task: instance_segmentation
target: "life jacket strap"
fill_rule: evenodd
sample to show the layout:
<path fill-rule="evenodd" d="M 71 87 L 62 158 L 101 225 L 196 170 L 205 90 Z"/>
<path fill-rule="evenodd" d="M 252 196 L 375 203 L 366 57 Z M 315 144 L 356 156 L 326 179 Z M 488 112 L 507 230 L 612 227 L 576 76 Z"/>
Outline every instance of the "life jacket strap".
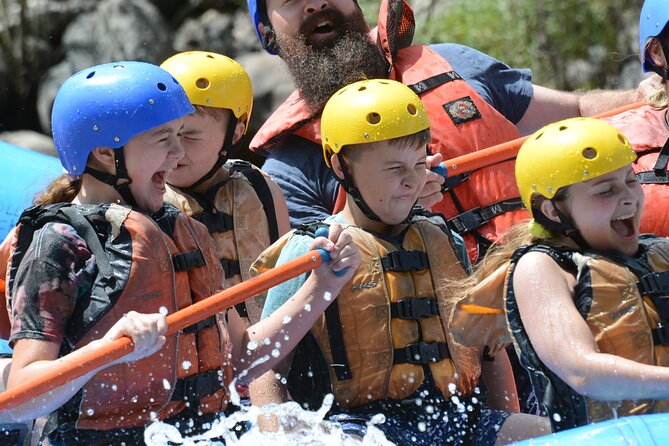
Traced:
<path fill-rule="evenodd" d="M 660 345 L 665 346 L 669 346 L 669 324 L 658 324 L 658 326 L 651 330 L 653 339 L 653 345 L 657 346 Z"/>
<path fill-rule="evenodd" d="M 486 206 L 478 207 L 462 213 L 448 220 L 449 223 L 455 231 L 461 234 L 466 234 L 482 226 L 487 223 L 493 218 L 506 212 L 522 209 L 524 208 L 521 198 L 514 198 L 497 202 Z"/>
<path fill-rule="evenodd" d="M 221 371 L 217 369 L 182 379 L 177 379 L 171 399 L 173 401 L 182 401 L 197 402 L 201 396 L 211 395 L 224 387 L 223 378 Z"/>
<path fill-rule="evenodd" d="M 399 272 L 420 271 L 429 268 L 429 262 L 427 254 L 421 251 L 393 251 L 380 259 L 382 267 L 384 271 L 395 271 Z"/>
<path fill-rule="evenodd" d="M 461 80 L 462 78 L 457 72 L 453 71 L 450 71 L 438 74 L 429 78 L 408 86 L 413 92 L 419 95 L 433 89 L 437 87 L 448 83 L 455 80 Z"/>
<path fill-rule="evenodd" d="M 652 171 L 637 172 L 636 176 L 638 181 L 642 184 L 669 184 L 669 176 L 667 170 L 667 166 L 669 162 L 669 138 L 660 151 L 657 159 Z"/>
<path fill-rule="evenodd" d="M 409 319 L 415 320 L 439 315 L 439 306 L 436 298 L 414 298 L 416 297 L 403 299 L 390 305 L 392 318 Z"/>
<path fill-rule="evenodd" d="M 174 268 L 176 272 L 181 272 L 186 271 L 200 267 L 206 265 L 206 261 L 201 251 L 198 249 L 192 252 L 176 254 L 172 256 L 172 260 Z"/>
<path fill-rule="evenodd" d="M 217 213 L 211 212 L 201 213 L 195 214 L 191 217 L 205 225 L 210 233 L 215 232 L 226 232 L 234 229 L 234 223 L 232 215 L 220 212 Z"/>
<path fill-rule="evenodd" d="M 226 278 L 232 277 L 236 275 L 241 275 L 241 267 L 238 260 L 227 259 L 221 258 L 220 261 L 222 267 L 225 273 Z"/>
<path fill-rule="evenodd" d="M 664 295 L 669 294 L 669 270 L 664 272 L 654 272 L 641 276 L 637 284 L 638 289 L 641 295 Z"/>
<path fill-rule="evenodd" d="M 425 364 L 438 362 L 450 357 L 450 355 L 447 344 L 444 342 L 433 342 L 429 343 L 425 342 L 419 342 L 415 343 L 409 344 L 402 348 L 394 349 L 393 364 L 401 364 L 405 363 L 416 364 Z"/>

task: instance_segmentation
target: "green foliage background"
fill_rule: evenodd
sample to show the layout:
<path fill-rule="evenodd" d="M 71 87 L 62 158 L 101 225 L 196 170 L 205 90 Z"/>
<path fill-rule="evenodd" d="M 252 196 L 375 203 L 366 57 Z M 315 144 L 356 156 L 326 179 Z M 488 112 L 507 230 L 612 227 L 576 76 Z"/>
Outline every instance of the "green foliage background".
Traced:
<path fill-rule="evenodd" d="M 616 87 L 623 62 L 630 59 L 638 60 L 637 38 L 638 18 L 643 0 L 430 0 L 427 14 L 418 12 L 416 34 L 413 42 L 423 43 L 455 42 L 470 46 L 499 59 L 514 67 L 529 67 L 533 69 L 535 83 L 556 88 L 567 89 L 602 87 Z M 370 24 L 376 22 L 379 0 L 359 0 Z M 574 61 L 579 61 L 581 67 L 587 66 L 587 76 L 570 75 L 570 67 L 574 68 Z"/>

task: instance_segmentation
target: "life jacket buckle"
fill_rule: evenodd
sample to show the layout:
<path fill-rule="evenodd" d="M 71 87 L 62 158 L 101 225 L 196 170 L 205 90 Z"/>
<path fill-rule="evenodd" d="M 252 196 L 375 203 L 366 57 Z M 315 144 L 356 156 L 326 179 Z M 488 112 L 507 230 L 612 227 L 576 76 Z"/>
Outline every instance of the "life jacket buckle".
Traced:
<path fill-rule="evenodd" d="M 417 364 L 425 364 L 437 362 L 449 357 L 448 348 L 446 344 L 441 342 L 433 342 L 429 343 L 425 342 L 416 342 L 418 343 L 409 344 L 402 348 L 395 349 L 394 354 L 395 357 L 394 364 L 404 363 Z"/>
<path fill-rule="evenodd" d="M 661 295 L 669 293 L 669 272 L 655 272 L 647 274 L 640 277 L 637 286 L 642 295 Z"/>
<path fill-rule="evenodd" d="M 669 346 L 669 324 L 658 323 L 657 327 L 651 330 L 652 331 L 653 343 L 656 346 L 660 345 L 665 346 Z"/>
<path fill-rule="evenodd" d="M 391 304 L 391 317 L 395 318 L 416 320 L 419 319 L 435 316 L 439 314 L 439 309 L 437 299 L 433 298 L 407 298 Z"/>
<path fill-rule="evenodd" d="M 380 259 L 382 267 L 384 271 L 394 271 L 401 272 L 420 271 L 429 267 L 429 261 L 425 252 L 419 251 L 392 251 Z"/>

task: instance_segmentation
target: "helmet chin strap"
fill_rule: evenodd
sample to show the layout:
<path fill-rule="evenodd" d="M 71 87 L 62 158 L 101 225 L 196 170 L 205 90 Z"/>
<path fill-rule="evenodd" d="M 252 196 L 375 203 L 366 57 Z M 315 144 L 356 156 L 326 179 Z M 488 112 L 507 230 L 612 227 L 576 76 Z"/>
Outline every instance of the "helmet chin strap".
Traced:
<path fill-rule="evenodd" d="M 189 186 L 182 189 L 193 190 L 216 174 L 221 167 L 226 163 L 230 155 L 238 143 L 234 144 L 232 142 L 235 132 L 236 125 L 239 121 L 233 116 L 230 121 L 223 145 L 219 151 L 218 158 L 210 170 L 206 174 Z"/>
<path fill-rule="evenodd" d="M 367 204 L 362 197 L 361 193 L 354 185 L 351 177 L 348 172 L 343 160 L 338 152 L 337 157 L 341 166 L 344 179 L 337 178 L 339 182 L 343 187 L 344 189 L 354 200 L 359 209 L 369 218 L 374 221 L 381 222 L 383 223 L 381 219 Z M 402 223 L 405 223 L 412 218 L 412 212 L 411 210 Z M 412 210 L 416 204 L 415 202 Z"/>
<path fill-rule="evenodd" d="M 114 150 L 114 157 L 116 172 L 116 174 L 112 174 L 91 168 L 86 168 L 85 172 L 102 182 L 111 186 L 119 193 L 126 203 L 133 207 L 138 207 L 135 199 L 129 187 L 132 181 L 128 174 L 125 162 L 124 151 L 124 146 Z M 120 185 L 118 181 L 122 181 Z"/>
<path fill-rule="evenodd" d="M 561 211 L 553 200 L 550 200 L 554 207 L 559 223 L 552 220 L 536 209 L 533 216 L 535 220 L 551 232 L 557 232 L 574 241 L 580 248 L 586 250 L 591 248 L 582 236 L 580 232 L 575 226 L 571 218 Z"/>

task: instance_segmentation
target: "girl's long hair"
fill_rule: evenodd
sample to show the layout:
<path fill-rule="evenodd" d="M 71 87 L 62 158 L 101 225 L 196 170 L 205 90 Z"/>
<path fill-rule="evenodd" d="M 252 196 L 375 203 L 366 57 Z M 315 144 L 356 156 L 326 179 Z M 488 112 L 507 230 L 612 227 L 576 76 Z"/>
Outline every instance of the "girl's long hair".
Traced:
<path fill-rule="evenodd" d="M 42 192 L 37 194 L 33 200 L 33 204 L 38 205 L 48 205 L 57 203 L 70 202 L 76 197 L 80 190 L 81 186 L 81 179 L 79 178 L 71 180 L 66 173 L 54 179 Z"/>

